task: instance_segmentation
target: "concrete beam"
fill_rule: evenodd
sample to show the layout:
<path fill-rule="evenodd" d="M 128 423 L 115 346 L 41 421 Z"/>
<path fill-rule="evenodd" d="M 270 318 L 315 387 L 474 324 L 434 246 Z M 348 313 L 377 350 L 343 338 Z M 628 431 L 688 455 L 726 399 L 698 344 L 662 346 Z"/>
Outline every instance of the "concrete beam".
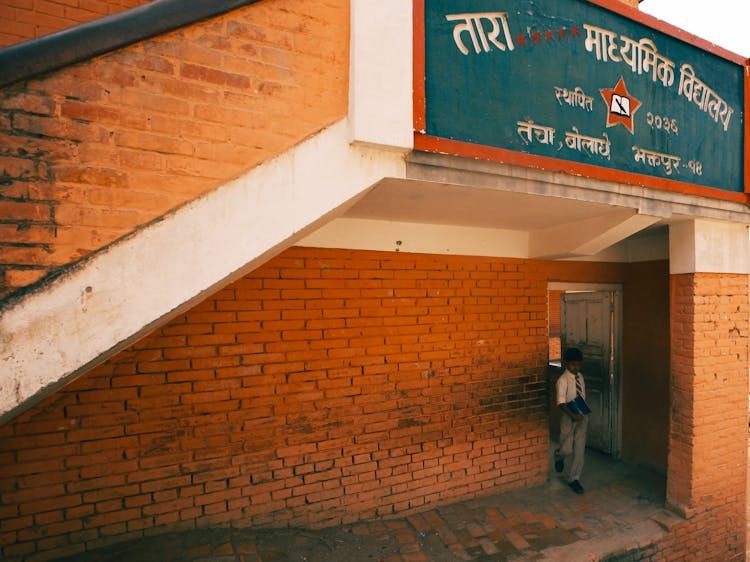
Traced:
<path fill-rule="evenodd" d="M 597 254 L 609 247 L 661 220 L 657 217 L 639 214 L 636 209 L 626 209 L 615 212 L 593 217 L 579 221 L 532 232 L 529 241 L 529 257 L 540 259 L 557 259 L 571 257 L 589 256 Z"/>
<path fill-rule="evenodd" d="M 750 274 L 750 240 L 748 232 L 748 224 L 723 222 L 704 220 L 684 220 L 670 225 L 670 274 L 695 273 L 717 273 Z"/>

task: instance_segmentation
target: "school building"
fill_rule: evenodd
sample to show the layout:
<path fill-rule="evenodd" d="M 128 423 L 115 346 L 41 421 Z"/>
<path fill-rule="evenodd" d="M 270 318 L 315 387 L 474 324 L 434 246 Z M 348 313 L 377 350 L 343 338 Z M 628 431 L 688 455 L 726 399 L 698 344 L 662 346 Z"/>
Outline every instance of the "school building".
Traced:
<path fill-rule="evenodd" d="M 543 482 L 549 475 L 551 362 L 567 344 L 581 346 L 592 414 L 588 445 L 619 459 L 665 474 L 667 505 L 680 519 L 658 550 L 663 560 L 742 560 L 746 549 L 749 285 L 748 200 L 745 157 L 747 61 L 640 12 L 634 0 L 219 0 L 193 3 L 176 0 L 34 0 L 0 5 L 0 559 L 44 560 L 148 535 L 212 526 L 322 527 L 399 514 Z"/>

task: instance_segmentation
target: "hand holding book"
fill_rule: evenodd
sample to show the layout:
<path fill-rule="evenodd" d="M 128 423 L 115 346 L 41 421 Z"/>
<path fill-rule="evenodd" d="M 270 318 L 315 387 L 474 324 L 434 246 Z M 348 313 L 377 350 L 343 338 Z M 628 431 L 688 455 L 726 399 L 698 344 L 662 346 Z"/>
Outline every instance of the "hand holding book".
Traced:
<path fill-rule="evenodd" d="M 580 415 L 587 415 L 591 413 L 591 411 L 588 405 L 581 395 L 577 395 L 575 399 L 567 403 L 568 408 L 573 412 Z"/>

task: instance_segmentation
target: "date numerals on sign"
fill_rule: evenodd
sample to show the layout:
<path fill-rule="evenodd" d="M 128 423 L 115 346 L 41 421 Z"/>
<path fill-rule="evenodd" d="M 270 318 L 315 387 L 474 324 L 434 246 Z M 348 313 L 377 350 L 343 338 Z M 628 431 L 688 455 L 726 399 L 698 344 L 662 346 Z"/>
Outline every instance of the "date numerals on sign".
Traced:
<path fill-rule="evenodd" d="M 664 130 L 666 133 L 671 134 L 678 135 L 678 125 L 676 119 L 665 116 L 658 115 L 648 112 L 647 115 L 647 124 L 653 129 Z"/>
<path fill-rule="evenodd" d="M 702 163 L 696 160 L 690 160 L 685 166 L 694 174 L 700 176 L 702 175 Z"/>

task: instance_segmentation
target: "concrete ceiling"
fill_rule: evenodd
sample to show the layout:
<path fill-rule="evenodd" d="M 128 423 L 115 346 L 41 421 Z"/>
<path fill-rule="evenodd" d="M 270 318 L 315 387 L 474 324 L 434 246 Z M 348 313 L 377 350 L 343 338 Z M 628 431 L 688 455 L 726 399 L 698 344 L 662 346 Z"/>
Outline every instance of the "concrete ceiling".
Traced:
<path fill-rule="evenodd" d="M 401 223 L 515 231 L 527 235 L 526 257 L 545 259 L 559 259 L 594 256 L 631 237 L 636 237 L 665 224 L 659 217 L 643 214 L 636 208 L 574 198 L 518 192 L 479 186 L 415 180 L 384 179 L 351 205 L 343 214 L 342 218 Z"/>
<path fill-rule="evenodd" d="M 607 204 L 483 188 L 428 182 L 393 180 L 383 180 L 345 212 L 344 217 L 363 219 L 515 230 L 530 232 L 582 221 L 594 217 L 617 216 L 621 209 Z"/>
<path fill-rule="evenodd" d="M 462 253 L 493 251 L 480 245 L 486 240 L 524 240 L 525 250 L 516 250 L 525 257 L 545 259 L 593 258 L 609 249 L 650 245 L 664 249 L 668 243 L 668 226 L 694 218 L 747 223 L 748 207 L 740 203 L 629 184 L 598 180 L 582 176 L 435 153 L 413 152 L 407 156 L 407 179 L 385 178 L 340 209 L 339 218 L 348 219 L 346 229 L 330 230 L 329 242 L 322 236 L 309 242 L 317 244 L 351 242 L 357 233 L 357 221 L 361 222 L 361 228 L 379 232 L 362 243 L 362 248 L 388 237 L 390 225 L 414 225 L 414 228 L 399 227 L 400 236 L 408 236 L 416 245 L 420 235 L 426 252 L 435 246 L 452 251 L 460 229 L 468 231 Z M 493 238 L 492 230 L 505 233 Z M 652 257 L 655 253 L 649 247 L 646 252 Z"/>

